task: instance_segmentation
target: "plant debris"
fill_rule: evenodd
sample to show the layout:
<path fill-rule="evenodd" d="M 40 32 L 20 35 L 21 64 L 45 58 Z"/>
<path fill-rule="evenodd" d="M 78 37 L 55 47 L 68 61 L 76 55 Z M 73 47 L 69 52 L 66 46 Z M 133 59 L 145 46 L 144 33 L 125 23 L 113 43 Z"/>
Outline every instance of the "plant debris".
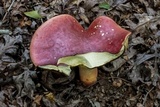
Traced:
<path fill-rule="evenodd" d="M 1 0 L 0 3 L 0 88 L 1 86 L 0 95 L 0 103 L 2 107 L 75 107 L 160 107 L 160 38 L 160 0 L 80 0 L 5 0 Z M 45 70 L 35 67 L 31 61 L 29 54 L 30 50 L 29 48 L 32 36 L 37 28 L 44 22 L 49 19 L 60 14 L 69 14 L 76 18 L 83 27 L 87 29 L 92 21 L 98 17 L 103 15 L 111 18 L 124 28 L 132 32 L 132 34 L 129 39 L 129 43 L 128 48 L 121 57 L 99 68 L 98 67 L 99 73 L 97 82 L 92 86 L 88 87 L 84 87 L 81 83 L 76 72 L 78 72 L 78 68 L 73 68 L 70 76 L 69 77 L 51 70 Z M 25 15 L 25 12 L 30 12 L 34 12 L 29 17 Z M 41 19 L 37 19 L 37 15 Z"/>

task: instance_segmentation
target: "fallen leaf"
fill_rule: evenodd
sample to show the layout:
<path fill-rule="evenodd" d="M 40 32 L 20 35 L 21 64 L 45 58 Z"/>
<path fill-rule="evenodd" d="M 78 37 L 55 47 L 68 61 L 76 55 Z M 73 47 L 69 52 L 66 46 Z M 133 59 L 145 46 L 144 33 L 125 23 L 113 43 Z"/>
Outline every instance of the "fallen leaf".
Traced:
<path fill-rule="evenodd" d="M 123 83 L 121 79 L 115 79 L 113 82 L 113 86 L 116 87 L 121 87 Z"/>
<path fill-rule="evenodd" d="M 80 16 L 80 17 L 84 22 L 89 24 L 90 22 L 86 15 L 82 13 L 78 15 Z"/>
<path fill-rule="evenodd" d="M 46 94 L 45 96 L 50 102 L 54 102 L 55 101 L 55 97 L 54 97 L 53 93 L 49 92 L 51 93 Z"/>
<path fill-rule="evenodd" d="M 0 70 L 4 70 L 5 67 L 6 69 L 7 63 L 7 62 L 13 63 L 17 60 L 14 59 L 15 56 L 18 60 L 19 56 L 17 56 L 17 54 L 19 46 L 15 44 L 21 44 L 22 42 L 22 37 L 19 35 L 14 37 L 13 35 L 12 37 L 8 35 L 4 35 L 4 36 L 0 38 L 0 40 L 2 40 L 5 42 L 0 42 L 0 64 L 1 62 L 0 66 Z M 6 64 L 4 63 L 5 61 L 6 63 Z"/>
<path fill-rule="evenodd" d="M 42 95 L 36 95 L 34 99 L 34 103 L 36 103 L 38 105 L 42 104 L 41 103 Z"/>
<path fill-rule="evenodd" d="M 25 15 L 31 18 L 38 19 L 42 18 L 42 16 L 37 12 L 39 11 L 30 11 L 28 12 L 24 12 Z"/>
<path fill-rule="evenodd" d="M 26 68 L 26 69 L 23 73 L 19 74 L 21 75 L 13 76 L 13 79 L 17 88 L 18 92 L 17 96 L 18 96 L 22 97 L 27 96 L 31 99 L 33 99 L 33 93 L 35 90 L 35 84 L 32 79 L 30 74 L 34 71 L 31 71 Z"/>
<path fill-rule="evenodd" d="M 111 6 L 107 3 L 103 3 L 99 4 L 100 9 L 101 8 L 106 9 L 108 10 L 110 7 Z"/>

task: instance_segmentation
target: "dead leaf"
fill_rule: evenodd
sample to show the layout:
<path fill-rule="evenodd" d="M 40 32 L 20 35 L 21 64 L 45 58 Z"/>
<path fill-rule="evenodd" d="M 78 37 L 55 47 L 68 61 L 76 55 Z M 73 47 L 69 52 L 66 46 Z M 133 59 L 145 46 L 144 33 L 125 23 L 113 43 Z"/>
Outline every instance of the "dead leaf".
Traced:
<path fill-rule="evenodd" d="M 135 37 L 137 38 L 133 38 L 130 45 L 132 46 L 133 45 L 144 44 L 145 42 L 143 38 L 141 37 Z"/>
<path fill-rule="evenodd" d="M 79 4 L 85 0 L 72 0 L 71 4 L 73 5 L 76 4 L 77 6 L 81 5 Z"/>
<path fill-rule="evenodd" d="M 144 107 L 141 103 L 137 103 L 137 106 L 135 107 Z"/>
<path fill-rule="evenodd" d="M 87 10 L 89 10 L 93 8 L 94 6 L 95 8 L 95 5 L 99 4 L 99 0 L 84 0 L 84 8 Z"/>
<path fill-rule="evenodd" d="M 115 79 L 113 82 L 113 86 L 117 87 L 121 87 L 123 83 L 121 79 Z"/>
<path fill-rule="evenodd" d="M 19 47 L 19 46 L 15 44 L 21 44 L 22 42 L 22 37 L 19 35 L 14 37 L 8 36 L 10 35 L 6 35 L 2 37 L 1 38 L 2 41 L 4 38 L 4 42 L 1 42 L 0 45 L 0 61 L 1 59 L 0 64 L 2 60 L 3 62 L 3 64 L 0 65 L 3 69 L 4 71 L 4 69 L 7 65 L 8 64 L 4 64 L 4 62 L 7 62 L 14 63 L 15 61 L 13 56 L 16 56 L 17 55 L 17 51 Z M 18 59 L 18 56 L 17 57 Z"/>
<path fill-rule="evenodd" d="M 41 95 L 36 95 L 34 98 L 34 103 L 36 103 L 39 107 L 41 105 L 41 101 L 43 96 Z"/>
<path fill-rule="evenodd" d="M 119 58 L 111 62 L 110 62 L 110 64 L 106 64 L 106 66 L 102 66 L 102 68 L 104 71 L 111 72 L 115 71 L 121 67 L 122 67 L 123 64 L 127 61 L 124 59 L 123 58 Z M 109 65 L 108 67 L 107 65 Z M 110 65 L 110 64 L 112 64 Z M 112 66 L 111 66 L 112 65 Z"/>
<path fill-rule="evenodd" d="M 89 20 L 85 14 L 82 13 L 78 15 L 80 16 L 80 17 L 84 22 L 89 24 L 90 23 Z"/>
<path fill-rule="evenodd" d="M 138 54 L 137 57 L 135 64 L 138 65 L 142 64 L 143 62 L 150 59 L 151 58 L 156 57 L 156 54 Z M 158 56 L 157 55 L 157 57 L 158 57 Z"/>
<path fill-rule="evenodd" d="M 20 26 L 22 27 L 27 26 L 31 26 L 32 23 L 30 19 L 29 21 L 26 17 L 20 22 Z"/>
<path fill-rule="evenodd" d="M 35 90 L 35 84 L 31 78 L 30 72 L 34 72 L 33 71 L 29 71 L 27 68 L 22 74 L 15 76 L 13 78 L 14 81 L 18 91 L 17 97 L 20 97 L 18 96 L 22 97 L 27 96 L 31 99 L 33 99 L 33 94 Z"/>
<path fill-rule="evenodd" d="M 44 96 L 51 102 L 54 102 L 55 100 L 53 93 L 48 93 Z"/>

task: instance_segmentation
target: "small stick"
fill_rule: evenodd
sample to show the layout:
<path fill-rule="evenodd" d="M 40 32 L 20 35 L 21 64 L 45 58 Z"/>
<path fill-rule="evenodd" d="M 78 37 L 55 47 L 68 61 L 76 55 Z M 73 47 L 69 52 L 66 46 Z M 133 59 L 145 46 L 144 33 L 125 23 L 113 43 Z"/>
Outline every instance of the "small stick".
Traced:
<path fill-rule="evenodd" d="M 7 29 L 0 29 L 0 34 L 11 34 L 11 31 Z"/>
<path fill-rule="evenodd" d="M 13 0 L 11 4 L 7 10 L 2 20 L 2 23 L 4 21 L 8 13 L 13 5 L 15 1 L 16 0 Z"/>
<path fill-rule="evenodd" d="M 143 105 L 144 106 L 147 99 L 148 95 L 154 88 L 153 86 L 147 93 L 144 98 Z"/>
<path fill-rule="evenodd" d="M 132 30 L 135 31 L 140 28 L 144 25 L 148 24 L 149 23 L 154 22 L 160 19 L 160 16 L 158 16 L 156 17 L 151 19 L 139 25 L 135 28 Z"/>

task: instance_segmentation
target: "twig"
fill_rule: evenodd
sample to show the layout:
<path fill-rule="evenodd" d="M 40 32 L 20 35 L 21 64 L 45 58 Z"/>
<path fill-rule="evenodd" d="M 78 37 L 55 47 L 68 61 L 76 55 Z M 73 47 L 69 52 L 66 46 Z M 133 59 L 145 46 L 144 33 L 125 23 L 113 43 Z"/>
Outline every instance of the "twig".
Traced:
<path fill-rule="evenodd" d="M 154 88 L 153 86 L 147 93 L 144 98 L 143 102 L 143 106 L 144 106 L 147 99 L 148 95 Z"/>
<path fill-rule="evenodd" d="M 0 34 L 11 34 L 11 31 L 7 29 L 0 29 Z"/>
<path fill-rule="evenodd" d="M 135 31 L 145 25 L 152 22 L 156 21 L 160 19 L 160 16 L 158 16 L 156 17 L 151 19 L 139 25 L 135 28 L 132 30 Z"/>
<path fill-rule="evenodd" d="M 8 13 L 13 5 L 15 1 L 16 0 L 13 0 L 11 4 L 7 10 L 2 20 L 2 23 L 4 21 Z"/>
<path fill-rule="evenodd" d="M 129 83 L 131 85 L 133 84 L 129 81 L 120 77 L 115 77 L 111 76 L 113 77 L 108 77 L 108 79 L 112 79 L 113 82 L 113 79 L 120 79 L 125 82 Z"/>

